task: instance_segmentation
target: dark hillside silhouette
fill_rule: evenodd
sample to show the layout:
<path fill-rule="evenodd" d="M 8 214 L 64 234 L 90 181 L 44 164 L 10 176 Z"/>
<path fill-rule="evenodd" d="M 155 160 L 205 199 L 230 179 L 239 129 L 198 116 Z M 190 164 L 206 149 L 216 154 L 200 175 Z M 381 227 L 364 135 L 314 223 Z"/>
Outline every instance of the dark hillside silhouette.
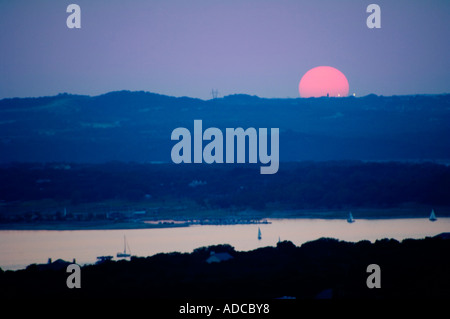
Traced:
<path fill-rule="evenodd" d="M 51 97 L 0 99 L 0 162 L 23 161 L 31 162 L 42 161 L 98 162 L 113 161 L 160 161 L 171 162 L 170 151 L 174 144 L 170 139 L 171 131 L 178 127 L 192 129 L 195 118 L 203 120 L 204 129 L 208 127 L 217 127 L 223 130 L 227 127 L 280 128 L 280 161 L 316 160 L 438 160 L 450 158 L 450 95 L 427 95 L 386 97 L 371 95 L 365 97 L 290 99 L 267 99 L 240 94 L 205 101 L 186 97 L 178 98 L 145 92 L 120 91 L 92 97 L 66 94 Z"/>
<path fill-rule="evenodd" d="M 404 240 L 400 242 L 390 239 L 379 240 L 374 243 L 363 241 L 356 243 L 344 242 L 329 238 L 323 238 L 297 247 L 290 242 L 281 242 L 275 247 L 267 247 L 247 252 L 239 252 L 226 245 L 199 248 L 192 253 L 177 253 L 159 254 L 149 257 L 134 257 L 129 261 L 112 261 L 81 267 L 81 289 L 67 289 L 66 284 L 67 274 L 64 270 L 45 270 L 39 265 L 29 265 L 26 270 L 0 272 L 0 298 L 135 298 L 156 299 L 235 298 L 258 298 L 271 299 L 287 296 L 299 299 L 313 299 L 325 296 L 331 298 L 449 298 L 450 272 L 450 260 L 449 256 L 450 240 L 437 237 L 418 240 Z M 381 267 L 381 289 L 369 289 L 366 284 L 367 268 L 372 263 Z M 222 262 L 208 264 L 206 260 L 211 252 L 227 251 L 233 258 Z"/>

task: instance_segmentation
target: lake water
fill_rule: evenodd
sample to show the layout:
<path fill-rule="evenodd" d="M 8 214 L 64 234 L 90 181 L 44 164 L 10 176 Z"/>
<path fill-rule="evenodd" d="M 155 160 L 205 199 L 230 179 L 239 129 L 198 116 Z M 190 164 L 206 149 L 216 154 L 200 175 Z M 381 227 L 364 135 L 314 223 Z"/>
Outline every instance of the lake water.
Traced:
<path fill-rule="evenodd" d="M 133 256 L 149 256 L 161 252 L 189 252 L 198 247 L 227 243 L 235 247 L 239 251 L 246 251 L 267 246 L 275 246 L 279 239 L 291 241 L 298 246 L 306 242 L 323 237 L 332 237 L 342 240 L 355 242 L 366 239 L 372 241 L 384 238 L 393 238 L 400 240 L 407 238 L 422 238 L 436 235 L 443 232 L 450 232 L 450 218 L 440 218 L 435 222 L 431 222 L 425 219 L 400 219 L 358 220 L 354 223 L 350 224 L 344 220 L 316 219 L 268 219 L 272 224 L 264 224 L 226 225 L 222 226 L 202 225 L 188 227 L 123 230 L 32 231 L 0 231 L 0 267 L 5 270 L 21 269 L 32 263 L 46 263 L 49 257 L 55 260 L 60 258 L 71 262 L 75 257 L 77 263 L 82 264 L 96 263 L 96 256 L 110 255 L 115 257 L 117 252 L 123 251 L 123 239 L 125 234 Z M 257 240 L 258 226 L 261 230 L 262 240 Z"/>

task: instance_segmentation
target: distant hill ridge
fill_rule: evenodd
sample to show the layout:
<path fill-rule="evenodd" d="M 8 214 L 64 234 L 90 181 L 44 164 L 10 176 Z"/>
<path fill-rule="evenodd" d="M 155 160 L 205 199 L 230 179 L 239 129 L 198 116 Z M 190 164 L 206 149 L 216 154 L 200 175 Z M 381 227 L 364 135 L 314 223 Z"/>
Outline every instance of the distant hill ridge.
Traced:
<path fill-rule="evenodd" d="M 292 99 L 271 99 L 239 94 L 208 100 L 185 97 L 173 97 L 147 92 L 116 91 L 96 96 L 61 94 L 56 96 L 32 98 L 11 98 L 0 100 L 0 163 L 15 161 L 44 161 L 103 162 L 112 160 L 145 162 L 152 161 L 170 162 L 170 151 L 174 143 L 170 139 L 171 130 L 181 126 L 192 129 L 194 119 L 202 119 L 204 127 L 244 127 L 280 127 L 280 161 L 317 160 L 446 160 L 450 159 L 450 95 L 418 95 L 389 97 L 370 95 L 364 97 Z"/>

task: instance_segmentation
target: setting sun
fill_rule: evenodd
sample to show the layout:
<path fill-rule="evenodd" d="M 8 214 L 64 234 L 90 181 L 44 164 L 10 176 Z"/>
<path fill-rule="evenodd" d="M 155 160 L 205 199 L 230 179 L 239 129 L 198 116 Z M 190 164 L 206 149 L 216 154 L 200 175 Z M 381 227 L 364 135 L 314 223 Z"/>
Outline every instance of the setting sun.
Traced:
<path fill-rule="evenodd" d="M 347 78 L 342 72 L 335 68 L 328 66 L 319 66 L 310 70 L 304 74 L 299 84 L 299 93 L 301 97 L 319 97 L 323 96 L 338 97 L 344 97 L 348 95 L 349 91 L 349 86 Z"/>

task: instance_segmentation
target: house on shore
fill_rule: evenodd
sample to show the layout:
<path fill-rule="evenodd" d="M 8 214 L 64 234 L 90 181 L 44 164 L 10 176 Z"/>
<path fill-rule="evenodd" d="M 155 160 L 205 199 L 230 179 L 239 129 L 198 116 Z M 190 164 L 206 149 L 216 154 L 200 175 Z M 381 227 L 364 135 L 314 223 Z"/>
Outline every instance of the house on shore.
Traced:
<path fill-rule="evenodd" d="M 220 262 L 229 260 L 233 258 L 230 254 L 226 252 L 220 253 L 216 253 L 213 251 L 210 252 L 210 257 L 205 261 L 209 264 L 214 263 L 218 263 Z"/>

